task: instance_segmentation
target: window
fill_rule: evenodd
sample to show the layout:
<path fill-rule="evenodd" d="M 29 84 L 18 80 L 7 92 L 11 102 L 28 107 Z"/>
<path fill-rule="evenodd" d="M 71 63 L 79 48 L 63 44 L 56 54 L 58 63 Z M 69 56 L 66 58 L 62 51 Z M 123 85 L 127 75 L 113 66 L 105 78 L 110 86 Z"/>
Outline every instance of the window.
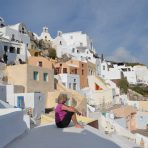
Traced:
<path fill-rule="evenodd" d="M 15 47 L 10 47 L 10 53 L 15 53 Z"/>
<path fill-rule="evenodd" d="M 20 54 L 20 48 L 17 48 L 17 54 Z"/>
<path fill-rule="evenodd" d="M 12 34 L 11 41 L 15 41 L 15 36 L 16 35 Z"/>
<path fill-rule="evenodd" d="M 38 63 L 39 68 L 40 67 L 42 67 L 42 62 L 40 60 Z"/>
<path fill-rule="evenodd" d="M 62 45 L 62 41 L 61 40 L 59 44 Z"/>
<path fill-rule="evenodd" d="M 26 34 L 25 33 L 25 30 L 23 26 L 22 28 L 22 33 Z"/>
<path fill-rule="evenodd" d="M 92 76 L 93 72 L 91 69 L 91 74 Z"/>
<path fill-rule="evenodd" d="M 105 70 L 105 66 L 103 66 L 103 70 Z"/>
<path fill-rule="evenodd" d="M 82 64 L 82 67 L 84 67 L 84 64 Z"/>
<path fill-rule="evenodd" d="M 34 81 L 35 79 L 36 81 L 39 80 L 39 75 L 37 71 L 34 71 L 33 74 Z"/>
<path fill-rule="evenodd" d="M 8 46 L 4 46 L 4 51 L 7 52 L 8 50 Z"/>
<path fill-rule="evenodd" d="M 70 39 L 73 39 L 73 36 L 71 34 Z"/>
<path fill-rule="evenodd" d="M 43 76 L 43 80 L 47 82 L 48 80 L 48 73 L 44 73 Z"/>
<path fill-rule="evenodd" d="M 67 68 L 63 68 L 63 73 L 67 73 Z"/>
<path fill-rule="evenodd" d="M 82 70 L 82 75 L 84 75 L 84 70 Z"/>
<path fill-rule="evenodd" d="M 82 47 L 83 45 L 84 44 L 80 42 L 80 46 Z"/>
<path fill-rule="evenodd" d="M 73 83 L 73 90 L 76 90 L 76 83 Z"/>
<path fill-rule="evenodd" d="M 76 82 L 76 79 L 74 79 L 74 82 Z"/>
<path fill-rule="evenodd" d="M 69 88 L 71 88 L 71 83 L 69 83 Z"/>
<path fill-rule="evenodd" d="M 73 48 L 72 51 L 73 54 L 75 52 L 75 48 Z"/>
<path fill-rule="evenodd" d="M 75 69 L 75 74 L 77 74 L 77 69 Z"/>

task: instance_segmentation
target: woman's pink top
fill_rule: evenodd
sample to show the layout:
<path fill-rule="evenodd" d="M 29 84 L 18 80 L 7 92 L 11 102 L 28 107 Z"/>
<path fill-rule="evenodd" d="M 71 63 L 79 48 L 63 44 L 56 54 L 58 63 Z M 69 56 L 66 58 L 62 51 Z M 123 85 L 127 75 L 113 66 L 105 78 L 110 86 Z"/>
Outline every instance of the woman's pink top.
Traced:
<path fill-rule="evenodd" d="M 62 110 L 62 105 L 64 104 L 58 104 L 55 109 L 55 122 L 57 123 L 63 120 L 65 116 L 67 113 L 66 112 Z"/>

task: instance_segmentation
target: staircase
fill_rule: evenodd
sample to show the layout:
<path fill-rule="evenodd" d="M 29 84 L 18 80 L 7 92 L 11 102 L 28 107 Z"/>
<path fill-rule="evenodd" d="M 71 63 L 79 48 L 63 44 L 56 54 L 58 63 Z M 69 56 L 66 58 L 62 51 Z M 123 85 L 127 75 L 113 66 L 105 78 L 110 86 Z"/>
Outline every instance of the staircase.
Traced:
<path fill-rule="evenodd" d="M 46 108 L 53 108 L 56 104 L 56 100 L 58 97 L 60 93 L 66 93 L 68 96 L 69 97 L 73 99 L 75 99 L 73 100 L 77 103 L 73 106 L 76 108 L 84 115 L 86 115 L 86 100 L 84 96 L 83 96 L 79 93 L 71 89 L 66 88 L 60 81 L 57 81 L 56 84 L 56 90 L 53 92 L 49 92 L 48 95 L 48 99 L 46 101 Z"/>

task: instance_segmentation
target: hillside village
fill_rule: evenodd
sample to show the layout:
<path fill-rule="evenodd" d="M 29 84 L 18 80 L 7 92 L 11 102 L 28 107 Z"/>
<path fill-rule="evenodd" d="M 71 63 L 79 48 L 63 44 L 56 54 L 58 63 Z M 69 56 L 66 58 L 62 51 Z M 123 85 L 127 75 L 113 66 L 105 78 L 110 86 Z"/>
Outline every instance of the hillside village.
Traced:
<path fill-rule="evenodd" d="M 23 134 L 27 130 L 31 130 L 35 127 L 54 122 L 54 109 L 58 95 L 62 92 L 68 94 L 69 100 L 68 105 L 76 107 L 81 112 L 83 116 L 77 118 L 84 124 L 89 125 L 97 129 L 98 133 L 101 129 L 105 135 L 118 135 L 116 138 L 120 137 L 125 138 L 125 141 L 147 148 L 148 146 L 148 66 L 141 64 L 132 64 L 121 62 L 110 61 L 104 58 L 103 54 L 98 54 L 96 49 L 94 48 L 92 39 L 85 33 L 81 31 L 64 33 L 58 30 L 56 38 L 52 38 L 48 30 L 48 27 L 44 27 L 40 35 L 30 31 L 23 23 L 18 23 L 14 25 L 6 25 L 3 18 L 0 18 L 0 129 L 6 134 L 0 134 L 0 141 L 2 147 L 6 146 L 16 138 Z"/>

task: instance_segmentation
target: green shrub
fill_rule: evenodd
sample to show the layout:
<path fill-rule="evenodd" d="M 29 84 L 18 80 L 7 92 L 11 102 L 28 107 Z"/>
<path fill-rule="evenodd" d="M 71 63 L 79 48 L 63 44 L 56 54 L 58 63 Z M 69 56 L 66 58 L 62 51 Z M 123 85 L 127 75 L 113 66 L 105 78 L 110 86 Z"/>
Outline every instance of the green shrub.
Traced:
<path fill-rule="evenodd" d="M 129 84 L 126 78 L 121 78 L 123 79 L 120 79 L 118 84 L 120 88 L 122 94 L 123 93 L 127 93 L 129 86 Z"/>
<path fill-rule="evenodd" d="M 55 59 L 57 57 L 56 52 L 57 51 L 53 48 L 50 48 L 49 50 L 48 48 L 49 58 Z"/>

